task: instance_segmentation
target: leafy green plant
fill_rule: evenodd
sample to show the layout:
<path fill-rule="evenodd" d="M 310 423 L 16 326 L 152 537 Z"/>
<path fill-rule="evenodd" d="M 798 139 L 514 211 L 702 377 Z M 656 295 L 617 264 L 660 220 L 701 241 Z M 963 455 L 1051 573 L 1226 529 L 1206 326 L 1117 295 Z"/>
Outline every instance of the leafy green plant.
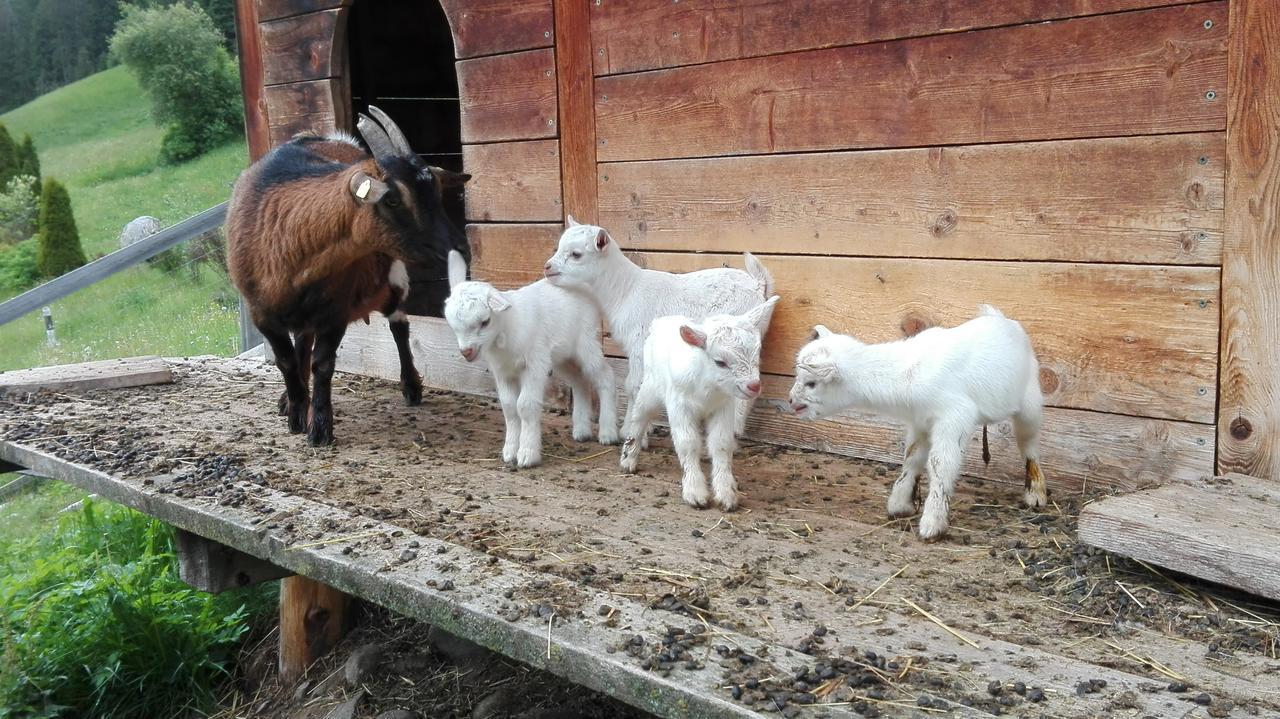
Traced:
<path fill-rule="evenodd" d="M 0 289 L 12 293 L 22 291 L 36 284 L 41 279 L 37 263 L 38 242 L 33 238 L 8 247 L 0 246 Z"/>
<path fill-rule="evenodd" d="M 98 719 L 181 716 L 191 709 L 212 704 L 215 689 L 231 673 L 233 657 L 249 627 L 248 618 L 270 612 L 274 591 L 265 587 L 213 596 L 189 588 L 178 578 L 171 530 L 167 525 L 125 508 L 86 500 L 80 512 L 62 520 L 55 531 L 0 548 L 0 705 L 0 719 L 74 717 Z"/>
<path fill-rule="evenodd" d="M 70 198 L 65 187 L 54 179 L 47 179 L 44 183 L 40 203 L 37 263 L 41 273 L 46 277 L 57 277 L 86 263 L 86 258 L 82 248 L 71 207 Z"/>
<path fill-rule="evenodd" d="M 0 186 L 7 184 L 10 179 L 19 174 L 21 167 L 18 145 L 13 140 L 6 126 L 0 122 Z"/>
<path fill-rule="evenodd" d="M 39 205 L 39 195 L 34 186 L 34 177 L 27 175 L 17 175 L 5 183 L 0 183 L 0 245 L 11 245 L 31 238 L 35 232 Z"/>
<path fill-rule="evenodd" d="M 242 127 L 240 91 L 236 69 L 223 44 L 223 37 L 203 9 L 185 4 L 145 8 L 126 5 L 111 41 L 111 52 L 134 72 L 151 100 L 153 118 L 165 128 L 160 155 L 166 162 L 181 162 L 198 156 L 239 134 Z"/>
<path fill-rule="evenodd" d="M 22 142 L 17 145 L 16 158 L 18 162 L 19 174 L 31 177 L 31 184 L 32 192 L 38 194 L 42 185 L 41 164 L 32 138 L 29 133 L 24 133 Z"/>

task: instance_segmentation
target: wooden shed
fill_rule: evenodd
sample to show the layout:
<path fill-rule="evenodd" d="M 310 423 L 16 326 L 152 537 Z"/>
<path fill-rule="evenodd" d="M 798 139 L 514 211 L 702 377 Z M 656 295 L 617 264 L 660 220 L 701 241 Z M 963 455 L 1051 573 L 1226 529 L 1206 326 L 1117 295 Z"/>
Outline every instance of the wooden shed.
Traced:
<path fill-rule="evenodd" d="M 1280 8 L 1267 0 L 1172 2 L 1168 0 L 575 0 L 422 0 L 239 0 L 243 76 L 253 155 L 303 129 L 351 128 L 353 114 L 374 101 L 404 125 L 419 151 L 474 176 L 455 215 L 466 223 L 476 277 L 511 287 L 537 279 L 567 214 L 606 226 L 639 263 L 671 271 L 740 263 L 742 250 L 763 255 L 783 298 L 765 345 L 766 397 L 784 398 L 793 355 L 816 322 L 875 341 L 965 320 L 985 301 L 1024 323 L 1037 348 L 1048 406 L 1043 453 L 1052 485 L 1137 487 L 1234 471 L 1276 480 L 1280 353 L 1276 175 L 1280 54 L 1266 39 L 1280 34 Z M 759 439 L 882 460 L 900 457 L 899 434 L 884 421 L 857 417 L 804 425 L 762 402 L 750 430 Z M 463 368 L 438 320 L 422 319 L 415 328 L 428 384 L 485 391 L 486 381 Z M 353 329 L 340 360 L 347 369 L 380 375 L 390 338 Z M 990 468 L 969 451 L 966 472 L 994 477 L 1021 477 L 1010 427 L 994 430 Z"/>

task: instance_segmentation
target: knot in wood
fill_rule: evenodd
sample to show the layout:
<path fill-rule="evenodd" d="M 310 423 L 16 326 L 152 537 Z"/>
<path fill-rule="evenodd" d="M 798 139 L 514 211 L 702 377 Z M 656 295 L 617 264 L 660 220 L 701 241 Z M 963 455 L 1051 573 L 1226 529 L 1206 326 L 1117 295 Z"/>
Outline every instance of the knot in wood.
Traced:
<path fill-rule="evenodd" d="M 1042 392 L 1047 395 L 1052 394 L 1057 391 L 1060 385 L 1060 379 L 1056 372 L 1049 368 L 1042 366 L 1039 371 L 1039 382 Z"/>
<path fill-rule="evenodd" d="M 1231 422 L 1229 427 L 1231 435 L 1234 439 L 1242 441 L 1248 439 L 1252 433 L 1252 425 L 1248 420 L 1242 417 L 1238 417 Z"/>
<path fill-rule="evenodd" d="M 956 212 L 952 209 L 948 209 L 941 213 L 930 228 L 931 234 L 937 237 L 947 234 L 954 230 L 958 223 L 958 217 Z"/>
<path fill-rule="evenodd" d="M 926 320 L 916 315 L 908 315 L 901 321 L 900 328 L 904 336 L 911 337 L 928 328 L 929 324 Z"/>

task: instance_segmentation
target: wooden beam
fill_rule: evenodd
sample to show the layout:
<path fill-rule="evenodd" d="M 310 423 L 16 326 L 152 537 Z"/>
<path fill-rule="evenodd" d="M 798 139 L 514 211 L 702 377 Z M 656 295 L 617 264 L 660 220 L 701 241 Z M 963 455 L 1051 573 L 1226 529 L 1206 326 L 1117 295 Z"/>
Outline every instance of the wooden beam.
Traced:
<path fill-rule="evenodd" d="M 1077 528 L 1081 542 L 1186 574 L 1280 601 L 1280 532 L 1274 520 L 1280 512 L 1280 491 L 1272 481 L 1234 474 L 1213 482 L 1195 485 L 1174 484 L 1091 503 L 1082 510 Z"/>
<path fill-rule="evenodd" d="M 1230 88 L 1227 135 L 1226 230 L 1223 265 L 1221 355 L 1218 421 L 1218 472 L 1239 472 L 1271 480 L 1280 480 L 1280 192 L 1280 44 L 1280 4 L 1271 0 L 1232 0 L 1230 14 L 1229 78 Z"/>
<path fill-rule="evenodd" d="M 0 372 L 0 392 L 33 392 L 39 390 L 82 390 L 120 388 L 173 383 L 173 377 L 168 363 L 156 356 L 104 360 L 74 364 L 50 366 L 4 372 Z"/>
<path fill-rule="evenodd" d="M 439 0 L 448 18 L 453 37 L 456 57 L 460 59 L 552 46 L 553 42 L 553 12 L 551 0 Z"/>
<path fill-rule="evenodd" d="M 291 571 L 277 566 L 269 562 L 239 551 L 220 543 L 181 529 L 176 529 L 175 536 L 180 579 L 189 585 L 202 591 L 215 594 L 231 589 L 241 588 L 293 575 Z"/>
<path fill-rule="evenodd" d="M 279 669 L 282 682 L 291 683 L 302 677 L 313 662 L 328 652 L 348 630 L 350 596 L 336 589 L 301 575 L 294 575 L 282 580 L 280 590 L 280 634 Z"/>
<path fill-rule="evenodd" d="M 255 161 L 267 152 L 270 146 L 268 132 L 268 114 L 263 92 L 264 84 L 264 72 L 258 14 L 258 0 L 236 0 L 236 30 L 245 123 L 245 133 L 251 161 Z"/>
<path fill-rule="evenodd" d="M 582 222 L 596 224 L 598 212 L 596 168 L 596 149 L 590 20 L 590 3 L 583 0 L 555 0 L 556 45 L 555 50 L 561 149 L 561 175 L 564 211 Z"/>

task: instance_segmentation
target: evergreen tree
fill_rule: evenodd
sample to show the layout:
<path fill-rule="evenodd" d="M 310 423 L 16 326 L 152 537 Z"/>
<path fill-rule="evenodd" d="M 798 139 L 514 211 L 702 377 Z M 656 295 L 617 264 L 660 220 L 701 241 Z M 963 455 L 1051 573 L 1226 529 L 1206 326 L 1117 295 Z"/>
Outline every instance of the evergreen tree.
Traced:
<path fill-rule="evenodd" d="M 69 196 L 64 186 L 52 178 L 44 182 L 40 205 L 37 262 L 41 274 L 46 277 L 57 277 L 86 263 L 86 258 L 80 242 L 73 215 Z"/>
<path fill-rule="evenodd" d="M 40 162 L 32 139 L 29 133 L 24 133 L 22 142 L 18 145 L 17 156 L 19 170 L 18 174 L 34 177 L 33 188 L 33 193 L 39 194 L 42 183 Z"/>
<path fill-rule="evenodd" d="M 21 169 L 17 146 L 14 142 L 6 127 L 0 122 L 0 188 L 4 187 L 8 181 L 19 174 Z"/>

